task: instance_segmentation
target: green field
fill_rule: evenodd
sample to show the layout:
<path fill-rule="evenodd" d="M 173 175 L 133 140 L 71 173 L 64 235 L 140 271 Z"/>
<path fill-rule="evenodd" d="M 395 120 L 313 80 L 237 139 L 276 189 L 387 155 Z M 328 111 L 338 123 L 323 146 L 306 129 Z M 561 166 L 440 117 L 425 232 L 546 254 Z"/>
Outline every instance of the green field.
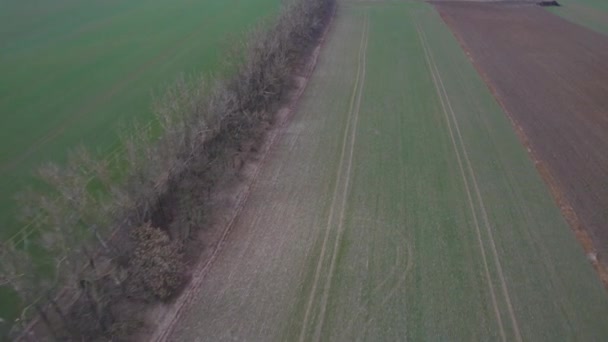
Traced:
<path fill-rule="evenodd" d="M 570 21 L 588 28 L 603 34 L 608 34 L 608 2 L 600 0 L 560 0 L 561 7 L 551 7 L 549 10 L 553 13 L 562 17 Z"/>
<path fill-rule="evenodd" d="M 83 143 L 105 154 L 116 146 L 119 123 L 129 123 L 135 119 L 146 123 L 152 119 L 152 94 L 159 94 L 182 73 L 187 75 L 203 73 L 210 74 L 220 70 L 225 53 L 255 22 L 272 17 L 278 8 L 279 0 L 206 0 L 202 1 L 184 0 L 101 0 L 83 1 L 77 0 L 33 1 L 3 0 L 0 4 L 0 176 L 0 237 L 7 238 L 20 228 L 15 224 L 13 195 L 30 181 L 32 173 L 43 162 L 64 160 L 69 149 Z"/>
<path fill-rule="evenodd" d="M 117 146 L 119 124 L 138 120 L 145 123 L 153 119 L 152 106 L 153 94 L 161 95 L 164 89 L 181 74 L 211 74 L 221 71 L 225 52 L 244 36 L 246 30 L 265 18 L 271 19 L 279 7 L 280 0 L 206 0 L 202 1 L 184 0 L 99 0 L 83 1 L 79 0 L 33 1 L 2 0 L 0 6 L 0 194 L 0 238 L 5 239 L 13 236 L 23 227 L 16 222 L 14 194 L 31 182 L 33 172 L 42 162 L 64 160 L 68 150 L 82 143 L 104 154 Z M 11 321 L 17 303 L 0 288 L 0 318 Z M 0 339 L 7 325 L 0 323 Z"/>
<path fill-rule="evenodd" d="M 457 341 L 543 341 L 566 340 L 600 341 L 608 339 L 608 299 L 600 282 L 501 109 L 446 26 L 431 6 L 420 2 L 341 2 L 311 81 L 289 126 L 283 129 L 228 240 L 197 290 L 195 298 L 183 313 L 169 340 L 187 341 L 202 337 L 209 340 L 328 341 L 370 340 Z"/>

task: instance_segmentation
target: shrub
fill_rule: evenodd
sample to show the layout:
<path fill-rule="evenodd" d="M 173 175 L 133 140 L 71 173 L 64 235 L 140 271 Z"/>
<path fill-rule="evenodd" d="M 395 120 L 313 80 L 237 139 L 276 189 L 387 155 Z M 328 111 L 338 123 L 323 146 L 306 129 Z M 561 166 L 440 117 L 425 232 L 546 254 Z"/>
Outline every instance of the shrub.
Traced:
<path fill-rule="evenodd" d="M 135 248 L 129 266 L 128 287 L 129 295 L 139 299 L 150 300 L 156 299 L 166 300 L 182 285 L 184 278 L 185 265 L 181 245 L 177 242 L 170 239 L 167 233 L 146 223 L 134 229 L 131 235 Z"/>

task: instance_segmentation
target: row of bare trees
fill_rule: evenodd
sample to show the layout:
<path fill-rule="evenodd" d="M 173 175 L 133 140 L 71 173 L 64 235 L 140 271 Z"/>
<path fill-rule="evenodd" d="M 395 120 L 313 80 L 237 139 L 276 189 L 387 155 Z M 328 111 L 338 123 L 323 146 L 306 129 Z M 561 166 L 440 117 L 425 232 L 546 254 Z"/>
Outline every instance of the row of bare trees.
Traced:
<path fill-rule="evenodd" d="M 295 0 L 286 4 L 275 22 L 263 29 L 254 30 L 240 49 L 236 71 L 228 79 L 205 82 L 201 79 L 179 78 L 155 104 L 156 120 L 153 125 L 139 126 L 126 130 L 122 140 L 122 152 L 111 159 L 100 158 L 82 148 L 73 151 L 64 165 L 47 164 L 38 171 L 40 184 L 24 193 L 20 199 L 24 219 L 35 224 L 38 233 L 25 243 L 3 243 L 0 247 L 0 279 L 20 297 L 23 311 L 12 332 L 21 334 L 29 321 L 36 317 L 46 325 L 42 333 L 55 340 L 121 339 L 140 326 L 133 308 L 169 299 L 176 294 L 185 281 L 186 262 L 184 254 L 196 231 L 204 227 L 208 198 L 219 182 L 239 172 L 235 157 L 248 152 L 252 141 L 263 139 L 264 131 L 272 122 L 274 113 L 290 88 L 294 73 L 309 53 L 327 24 L 334 7 L 334 0 Z"/>

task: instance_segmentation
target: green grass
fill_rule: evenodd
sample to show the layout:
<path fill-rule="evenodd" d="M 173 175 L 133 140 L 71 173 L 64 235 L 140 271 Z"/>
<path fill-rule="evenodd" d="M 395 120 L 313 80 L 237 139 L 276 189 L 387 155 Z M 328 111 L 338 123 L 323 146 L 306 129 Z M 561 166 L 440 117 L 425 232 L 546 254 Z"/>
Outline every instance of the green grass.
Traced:
<path fill-rule="evenodd" d="M 0 236 L 9 237 L 15 230 L 13 194 L 30 181 L 29 175 L 44 161 L 63 161 L 68 149 L 82 143 L 102 152 L 108 151 L 117 143 L 117 130 L 119 122 L 128 123 L 134 119 L 146 122 L 152 119 L 152 93 L 158 94 L 180 74 L 214 73 L 221 69 L 223 52 L 250 27 L 262 18 L 270 18 L 278 8 L 279 0 L 233 1 L 214 0 L 202 1 L 185 0 L 83 1 L 70 0 L 25 2 L 9 0 L 0 3 L 0 108 L 0 193 Z"/>
<path fill-rule="evenodd" d="M 153 94 L 158 95 L 181 74 L 211 74 L 226 71 L 223 58 L 227 50 L 243 37 L 247 29 L 265 18 L 271 19 L 279 7 L 280 0 L 207 0 L 203 1 L 185 0 L 82 1 L 78 0 L 34 1 L 5 0 L 0 2 L 0 191 L 0 238 L 7 239 L 22 228 L 15 218 L 18 211 L 13 198 L 16 193 L 32 182 L 32 173 L 44 162 L 65 160 L 68 150 L 82 143 L 103 154 L 116 148 L 119 124 L 137 120 L 144 123 L 153 119 L 152 106 Z M 9 322 L 14 317 L 16 305 L 12 296 L 0 288 L 0 317 Z M 6 325 L 1 325 L 0 335 Z"/>
<path fill-rule="evenodd" d="M 177 325 L 172 340 L 190 340 L 203 334 L 209 339 L 381 341 L 386 340 L 501 340 L 501 325 L 505 340 L 606 340 L 608 332 L 604 319 L 608 313 L 608 299 L 600 282 L 501 109 L 438 14 L 427 3 L 341 3 L 315 73 L 291 123 L 275 146 L 230 237 L 205 279 L 196 299 Z M 365 40 L 366 17 L 370 22 L 366 59 L 359 60 L 361 42 Z"/>
<path fill-rule="evenodd" d="M 559 0 L 559 3 L 565 7 L 573 4 L 588 7 L 588 8 L 608 12 L 608 3 L 602 0 Z"/>
<path fill-rule="evenodd" d="M 549 11 L 564 18 L 565 19 L 600 33 L 608 34 L 608 2 L 599 0 L 560 0 L 561 7 L 552 7 L 548 8 Z"/>

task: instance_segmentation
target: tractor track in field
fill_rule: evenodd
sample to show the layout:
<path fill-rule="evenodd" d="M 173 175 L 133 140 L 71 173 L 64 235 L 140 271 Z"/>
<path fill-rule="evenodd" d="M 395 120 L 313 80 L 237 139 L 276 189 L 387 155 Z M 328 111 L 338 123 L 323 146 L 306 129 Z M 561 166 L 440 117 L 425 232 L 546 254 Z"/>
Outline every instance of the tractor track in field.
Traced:
<path fill-rule="evenodd" d="M 361 77 L 354 112 L 354 120 L 349 147 L 348 165 L 346 172 L 346 178 L 344 182 L 344 190 L 342 196 L 342 202 L 338 225 L 338 235 L 336 238 L 331 261 L 328 278 L 324 291 L 321 307 L 320 321 L 315 336 L 318 342 L 321 338 L 321 332 L 324 320 L 329 294 L 331 287 L 337 257 L 340 243 L 341 243 L 344 230 L 344 218 L 352 172 L 353 157 L 356 139 L 360 109 L 361 99 L 365 83 L 366 63 L 366 57 L 369 35 L 369 16 L 366 14 L 364 31 L 365 41 L 360 57 L 360 63 Z"/>
<path fill-rule="evenodd" d="M 410 243 L 409 240 L 404 237 L 403 234 L 400 234 L 405 244 L 406 254 L 407 252 L 405 269 L 402 274 L 398 277 L 395 285 L 391 287 L 387 294 L 383 298 L 380 306 L 382 307 L 388 304 L 388 301 L 392 299 L 396 292 L 403 284 L 406 280 L 412 269 L 414 265 L 413 258 L 413 248 Z M 374 317 L 370 317 L 363 325 L 363 332 L 365 333 L 370 324 L 374 321 Z M 380 286 L 374 289 L 373 294 L 374 292 L 378 293 L 382 286 L 387 283 L 388 277 L 387 277 Z M 394 269 L 396 270 L 398 266 L 399 258 L 398 259 L 399 253 L 397 253 L 397 262 Z M 358 311 L 357 315 L 360 313 Z M 399 249 L 396 251 L 399 252 Z"/>
<path fill-rule="evenodd" d="M 472 181 L 490 243 L 494 261 L 499 277 L 504 297 L 512 324 L 514 333 L 517 341 L 522 341 L 521 334 L 515 313 L 512 304 L 500 261 L 497 251 L 484 203 L 480 193 L 475 174 L 470 162 L 466 148 L 464 144 L 458 123 L 442 79 L 427 41 L 425 34 L 418 24 L 416 24 L 420 40 L 424 51 L 427 64 L 431 73 L 436 90 L 439 97 L 451 140 L 458 162 L 461 175 L 464 183 L 468 201 L 473 218 L 478 242 L 480 247 L 485 273 L 492 298 L 493 306 L 499 327 L 502 340 L 507 340 L 492 280 L 490 275 L 485 247 L 481 235 L 481 231 L 469 182 L 463 164 L 458 145 L 462 150 L 467 169 Z M 459 145 L 456 141 L 454 129 L 458 138 Z M 448 109 L 450 113 L 448 116 Z M 453 128 L 451 121 L 453 121 Z"/>
<path fill-rule="evenodd" d="M 411 273 L 414 266 L 414 247 L 410 241 L 410 237 L 401 230 L 397 230 L 395 240 L 403 241 L 405 249 L 405 254 L 398 244 L 395 248 L 395 260 L 394 264 L 391 268 L 377 285 L 372 288 L 370 296 L 374 297 L 386 292 L 380 299 L 381 307 L 387 304 L 390 299 L 392 299 L 396 292 L 403 284 Z M 359 318 L 361 314 L 365 313 L 369 309 L 364 307 L 359 307 L 345 325 L 338 340 L 340 341 L 345 340 L 345 334 L 351 331 L 356 322 Z M 391 223 L 383 221 L 371 220 L 364 218 L 353 218 L 357 222 L 364 222 L 368 225 L 381 226 L 390 226 Z M 365 331 L 370 324 L 374 321 L 374 317 L 369 317 L 363 324 Z M 392 286 L 385 286 L 392 281 L 395 282 Z M 401 273 L 398 270 L 404 269 Z M 369 263 L 369 256 L 367 261 Z M 369 271 L 369 264 L 367 268 Z"/>
<path fill-rule="evenodd" d="M 349 188 L 357 126 L 362 92 L 365 79 L 365 71 L 366 53 L 369 30 L 369 19 L 367 14 L 364 19 L 364 26 L 361 37 L 358 60 L 357 72 L 350 103 L 349 113 L 345 127 L 345 131 L 342 146 L 339 165 L 337 169 L 336 181 L 326 227 L 325 234 L 315 272 L 312 288 L 309 297 L 299 338 L 299 341 L 304 341 L 306 336 L 306 330 L 309 324 L 313 304 L 319 283 L 321 274 L 322 264 L 325 259 L 325 255 L 334 217 L 334 211 L 336 207 L 341 186 L 343 183 L 343 192 L 341 195 L 340 214 L 337 226 L 337 235 L 333 251 L 327 280 L 324 287 L 319 322 L 315 330 L 315 340 L 320 340 L 320 336 L 322 328 L 334 269 L 340 242 L 344 227 L 343 223 L 347 197 Z M 345 160 L 347 147 L 349 149 L 348 154 L 348 160 L 346 170 L 342 171 Z M 351 126 L 351 120 L 353 120 L 352 129 Z"/>

